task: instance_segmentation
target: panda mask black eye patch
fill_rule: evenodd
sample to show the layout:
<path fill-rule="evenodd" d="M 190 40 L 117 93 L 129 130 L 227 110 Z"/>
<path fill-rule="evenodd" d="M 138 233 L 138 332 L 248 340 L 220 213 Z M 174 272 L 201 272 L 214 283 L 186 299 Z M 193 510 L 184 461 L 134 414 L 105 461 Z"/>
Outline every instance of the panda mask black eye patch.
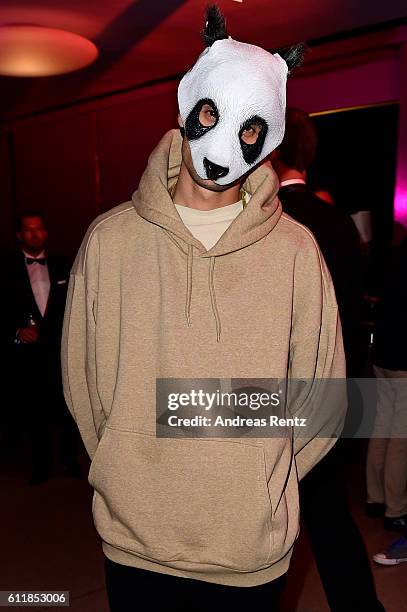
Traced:
<path fill-rule="evenodd" d="M 199 100 L 190 112 L 185 123 L 185 133 L 188 140 L 197 140 L 217 125 L 219 118 L 219 112 L 214 102 L 211 99 L 206 98 Z M 214 125 L 206 126 L 202 125 L 199 119 L 200 113 L 204 105 L 210 106 L 213 112 L 215 120 Z"/>
<path fill-rule="evenodd" d="M 267 133 L 268 129 L 267 121 L 257 115 L 250 118 L 244 122 L 239 131 L 239 140 L 244 160 L 248 164 L 253 164 L 261 154 Z M 249 129 L 253 124 L 261 128 L 255 143 L 251 144 L 245 143 L 242 139 L 243 132 Z"/>

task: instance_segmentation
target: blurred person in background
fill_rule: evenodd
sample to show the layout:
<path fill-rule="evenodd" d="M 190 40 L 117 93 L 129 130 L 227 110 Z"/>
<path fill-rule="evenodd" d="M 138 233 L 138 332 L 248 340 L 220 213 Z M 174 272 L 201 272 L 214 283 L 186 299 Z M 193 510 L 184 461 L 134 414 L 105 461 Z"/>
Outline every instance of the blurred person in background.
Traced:
<path fill-rule="evenodd" d="M 366 514 L 371 517 L 384 517 L 384 527 L 390 530 L 403 531 L 407 529 L 407 354 L 406 350 L 407 342 L 407 237 L 394 251 L 389 270 L 386 288 L 378 306 L 372 358 L 374 373 L 378 380 L 378 395 L 373 436 L 369 443 L 367 462 L 367 495 Z"/>
<path fill-rule="evenodd" d="M 2 302 L 2 352 L 7 360 L 9 377 L 8 383 L 7 404 L 4 408 L 4 418 L 7 424 L 3 437 L 8 445 L 12 447 L 12 440 L 17 438 L 23 426 L 31 464 L 30 484 L 40 484 L 51 476 L 55 466 L 53 429 L 57 428 L 59 457 L 67 474 L 74 477 L 81 477 L 81 469 L 77 460 L 78 437 L 75 424 L 67 408 L 63 397 L 60 367 L 60 345 L 69 271 L 69 267 L 65 259 L 47 251 L 48 234 L 43 214 L 35 209 L 22 213 L 19 219 L 16 235 L 19 245 L 17 252 L 10 256 L 4 269 L 6 290 Z"/>
<path fill-rule="evenodd" d="M 286 132 L 282 145 L 269 157 L 279 177 L 280 183 L 279 197 L 285 212 L 311 230 L 317 240 L 333 280 L 341 318 L 345 350 L 347 361 L 347 377 L 355 377 L 361 374 L 363 363 L 363 353 L 361 345 L 361 312 L 363 291 L 362 284 L 362 259 L 359 236 L 352 219 L 333 206 L 328 206 L 307 187 L 307 170 L 313 161 L 316 153 L 317 143 L 317 135 L 314 123 L 308 115 L 299 109 L 288 108 L 286 115 Z"/>
<path fill-rule="evenodd" d="M 358 234 L 353 221 L 335 208 L 320 200 L 307 185 L 306 173 L 315 156 L 317 144 L 316 128 L 311 118 L 300 109 L 288 108 L 286 114 L 286 130 L 282 144 L 270 155 L 270 160 L 280 180 L 279 196 L 284 212 L 311 230 L 317 240 L 333 280 L 342 324 L 348 376 L 360 376 L 362 365 L 360 340 L 361 334 L 362 279 L 361 268 L 361 252 Z M 343 440 L 339 440 L 335 446 L 326 456 L 300 483 L 300 507 L 318 569 L 331 610 L 337 612 L 356 610 L 370 612 L 383 610 L 382 604 L 378 601 L 368 558 L 361 535 L 347 505 L 343 468 Z"/>

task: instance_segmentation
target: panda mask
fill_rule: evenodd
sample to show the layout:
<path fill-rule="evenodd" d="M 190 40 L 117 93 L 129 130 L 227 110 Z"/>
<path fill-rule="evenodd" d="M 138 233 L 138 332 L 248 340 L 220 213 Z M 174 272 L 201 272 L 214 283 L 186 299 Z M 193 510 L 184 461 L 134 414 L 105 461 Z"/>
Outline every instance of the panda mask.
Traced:
<path fill-rule="evenodd" d="M 227 35 L 224 18 L 215 6 L 209 10 L 203 34 L 207 47 L 192 68 L 181 80 L 178 90 L 179 111 L 184 127 L 184 133 L 189 143 L 194 169 L 200 178 L 213 180 L 216 184 L 225 186 L 237 181 L 274 150 L 281 142 L 284 136 L 286 101 L 286 80 L 292 65 L 278 53 L 272 54 L 259 47 L 234 40 Z M 299 64 L 300 46 L 287 50 L 289 58 L 295 57 L 295 65 Z"/>

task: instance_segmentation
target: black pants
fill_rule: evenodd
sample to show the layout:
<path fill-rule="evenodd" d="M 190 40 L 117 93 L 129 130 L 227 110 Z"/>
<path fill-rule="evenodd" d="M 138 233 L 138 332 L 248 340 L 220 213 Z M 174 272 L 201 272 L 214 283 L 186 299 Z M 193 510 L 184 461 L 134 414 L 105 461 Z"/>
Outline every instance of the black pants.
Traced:
<path fill-rule="evenodd" d="M 23 429 L 25 439 L 25 443 L 28 448 L 32 476 L 43 476 L 51 474 L 59 461 L 68 469 L 76 466 L 79 446 L 79 436 L 77 427 L 65 403 L 63 393 L 59 355 L 46 349 L 33 346 L 22 347 L 18 346 L 13 355 L 13 382 L 13 392 L 9 410 L 14 413 L 14 428 Z M 54 442 L 56 442 L 58 456 L 54 456 Z"/>
<path fill-rule="evenodd" d="M 339 440 L 335 446 L 328 454 L 300 483 L 300 501 L 302 516 L 325 592 L 332 612 L 379 612 L 385 610 L 377 598 L 372 573 L 362 537 L 347 505 L 343 471 L 343 457 L 346 451 L 345 440 Z"/>
<path fill-rule="evenodd" d="M 260 610 L 267 612 L 278 612 L 280 595 L 284 587 L 285 575 L 274 581 L 255 587 L 232 587 L 142 570 L 116 563 L 105 557 L 105 573 L 107 593 L 111 612 L 141 612 L 153 610 L 176 610 L 180 612 L 224 612 L 235 609 Z"/>

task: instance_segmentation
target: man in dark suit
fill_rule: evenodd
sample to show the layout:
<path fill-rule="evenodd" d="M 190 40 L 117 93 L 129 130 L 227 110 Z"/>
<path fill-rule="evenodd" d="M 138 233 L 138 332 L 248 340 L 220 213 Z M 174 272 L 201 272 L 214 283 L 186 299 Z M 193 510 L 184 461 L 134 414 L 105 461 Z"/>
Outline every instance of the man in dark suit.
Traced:
<path fill-rule="evenodd" d="M 299 109 L 287 109 L 285 136 L 279 148 L 271 155 L 271 162 L 279 177 L 280 183 L 279 195 L 284 212 L 311 230 L 319 245 L 333 280 L 342 324 L 348 376 L 360 376 L 362 364 L 360 335 L 362 295 L 362 268 L 361 249 L 357 230 L 352 220 L 316 196 L 306 185 L 306 173 L 316 154 L 317 138 L 315 127 L 308 115 Z M 382 611 L 383 607 L 377 598 L 369 562 L 360 533 L 347 506 L 342 464 L 343 440 L 339 440 L 332 450 L 325 457 L 300 483 L 300 502 L 302 515 L 330 608 L 334 612 L 344 612 L 348 610 L 362 610 L 366 612 Z"/>
<path fill-rule="evenodd" d="M 75 426 L 63 400 L 60 365 L 60 343 L 67 288 L 69 277 L 69 267 L 63 258 L 48 253 L 46 249 L 48 234 L 42 214 L 36 211 L 27 211 L 20 216 L 17 233 L 20 249 L 9 260 L 5 270 L 5 296 L 2 307 L 2 348 L 7 360 L 9 376 L 6 382 L 10 383 L 5 417 L 13 427 L 26 427 L 32 470 L 30 482 L 37 485 L 51 476 L 54 461 L 52 432 L 55 427 L 59 433 L 59 448 L 60 458 L 68 474 L 79 477 L 81 472 L 76 459 L 77 439 Z M 11 430 L 6 435 L 14 435 Z"/>
<path fill-rule="evenodd" d="M 286 134 L 281 146 L 272 155 L 272 164 L 280 179 L 280 190 L 279 195 L 284 211 L 296 220 L 310 229 L 317 240 L 333 280 L 340 313 L 347 364 L 347 377 L 356 377 L 361 375 L 363 357 L 361 349 L 361 335 L 360 331 L 362 299 L 362 255 L 359 234 L 352 219 L 316 196 L 306 184 L 306 173 L 315 156 L 317 143 L 317 138 L 315 128 L 310 118 L 300 110 L 288 108 Z"/>

